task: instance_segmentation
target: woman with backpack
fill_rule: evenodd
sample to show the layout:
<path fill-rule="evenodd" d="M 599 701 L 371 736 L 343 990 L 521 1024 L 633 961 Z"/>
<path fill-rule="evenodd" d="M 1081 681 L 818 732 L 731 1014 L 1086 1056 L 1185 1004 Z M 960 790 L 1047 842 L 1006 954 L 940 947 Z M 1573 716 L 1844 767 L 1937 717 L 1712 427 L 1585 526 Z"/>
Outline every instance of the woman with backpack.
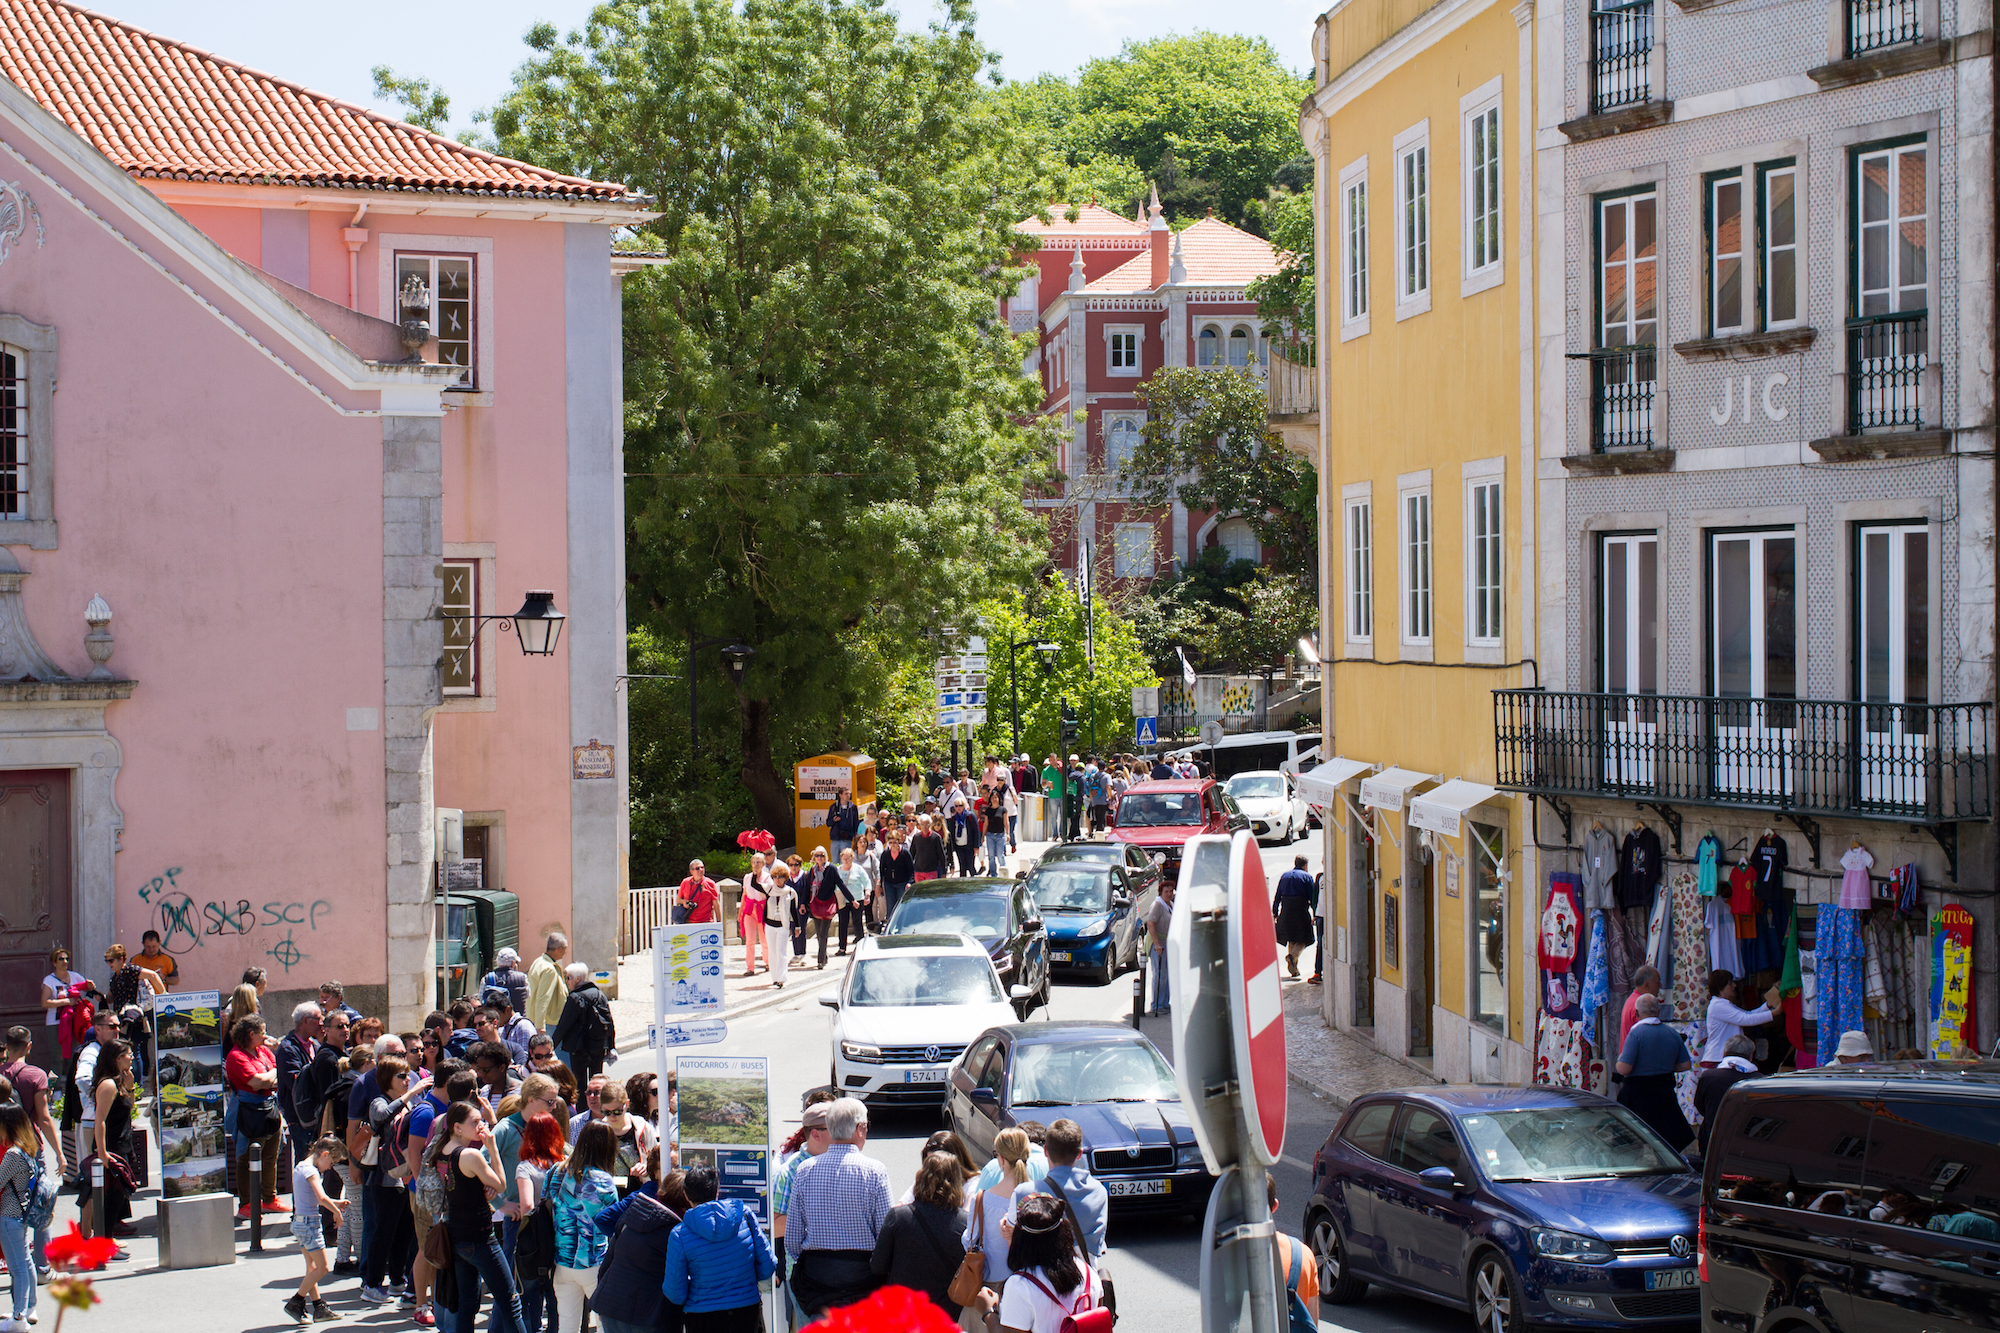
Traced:
<path fill-rule="evenodd" d="M 1008 1279 L 999 1304 L 1001 1333 L 1064 1333 L 1066 1323 L 1078 1333 L 1111 1333 L 1112 1313 L 1103 1309 L 1096 1274 L 1084 1259 L 1061 1202 L 1049 1196 L 1034 1196 L 1021 1202 L 1007 1254 L 1007 1265 L 1014 1274 Z"/>
<path fill-rule="evenodd" d="M 0 1255 L 4 1255 L 12 1285 L 11 1317 L 0 1321 L 0 1333 L 26 1333 L 28 1321 L 37 1317 L 37 1273 L 29 1250 L 35 1235 L 26 1214 L 35 1201 L 44 1166 L 40 1156 L 40 1145 L 25 1108 L 15 1101 L 0 1106 L 0 1144 L 4 1144 L 4 1156 L 0 1156 Z"/>
<path fill-rule="evenodd" d="M 547 1181 L 549 1174 L 563 1163 L 567 1150 L 565 1126 L 545 1112 L 529 1116 L 523 1122 L 515 1177 L 520 1210 L 514 1259 L 521 1284 L 522 1320 L 528 1333 L 542 1333 L 546 1313 L 553 1310 L 554 1239 L 551 1209 L 543 1206 L 548 1200 Z"/>
<path fill-rule="evenodd" d="M 454 1257 L 460 1329 L 470 1333 L 479 1303 L 482 1281 L 493 1297 L 488 1333 L 522 1333 L 522 1309 L 511 1268 L 494 1234 L 490 1201 L 504 1191 L 498 1147 L 477 1105 L 462 1101 L 451 1103 L 444 1115 L 445 1133 L 433 1130 L 423 1169 L 443 1173 L 446 1187 L 445 1221 Z"/>
<path fill-rule="evenodd" d="M 683 1192 L 684 1173 L 672 1170 L 662 1180 L 659 1148 L 653 1148 L 647 1169 L 653 1180 L 598 1217 L 600 1231 L 614 1212 L 618 1214 L 590 1304 L 605 1333 L 664 1333 L 681 1328 L 680 1310 L 665 1301 L 663 1290 L 667 1251 L 673 1232 L 690 1205 Z"/>
<path fill-rule="evenodd" d="M 599 1213 L 619 1199 L 611 1172 L 617 1158 L 618 1142 L 609 1126 L 598 1120 L 583 1126 L 563 1168 L 551 1171 L 547 1183 L 555 1229 L 555 1264 L 552 1284 L 557 1304 L 557 1321 L 553 1333 L 581 1333 L 585 1304 L 594 1291 L 607 1240 L 594 1222 Z"/>

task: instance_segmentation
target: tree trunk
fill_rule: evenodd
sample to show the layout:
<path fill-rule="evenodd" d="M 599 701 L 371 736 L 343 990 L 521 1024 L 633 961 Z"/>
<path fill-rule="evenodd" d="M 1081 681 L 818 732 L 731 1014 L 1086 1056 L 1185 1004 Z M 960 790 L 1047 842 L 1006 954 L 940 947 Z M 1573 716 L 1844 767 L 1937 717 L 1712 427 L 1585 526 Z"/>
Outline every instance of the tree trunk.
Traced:
<path fill-rule="evenodd" d="M 741 723 L 740 776 L 754 803 L 759 821 L 776 839 L 778 848 L 792 846 L 795 835 L 793 808 L 783 779 L 773 765 L 771 746 L 771 706 L 770 701 L 739 696 Z"/>

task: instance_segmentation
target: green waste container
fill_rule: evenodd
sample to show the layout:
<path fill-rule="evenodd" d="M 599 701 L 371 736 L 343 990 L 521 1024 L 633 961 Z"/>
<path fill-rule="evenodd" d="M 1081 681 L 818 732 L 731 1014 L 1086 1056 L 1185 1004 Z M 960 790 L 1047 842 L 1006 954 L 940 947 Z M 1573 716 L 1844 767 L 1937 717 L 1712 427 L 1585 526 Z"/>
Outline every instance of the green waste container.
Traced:
<path fill-rule="evenodd" d="M 444 937 L 437 942 L 437 966 L 446 970 L 446 1003 L 465 996 L 469 987 L 475 986 L 485 970 L 480 953 L 478 913 L 474 899 L 462 894 L 451 894 L 446 896 Z"/>
<path fill-rule="evenodd" d="M 469 984 L 475 988 L 482 977 L 492 969 L 499 950 L 505 948 L 520 949 L 520 913 L 518 896 L 508 891 L 493 889 L 466 889 L 453 896 L 466 900 L 473 908 L 477 924 L 477 939 L 480 958 L 479 971 L 472 975 Z"/>

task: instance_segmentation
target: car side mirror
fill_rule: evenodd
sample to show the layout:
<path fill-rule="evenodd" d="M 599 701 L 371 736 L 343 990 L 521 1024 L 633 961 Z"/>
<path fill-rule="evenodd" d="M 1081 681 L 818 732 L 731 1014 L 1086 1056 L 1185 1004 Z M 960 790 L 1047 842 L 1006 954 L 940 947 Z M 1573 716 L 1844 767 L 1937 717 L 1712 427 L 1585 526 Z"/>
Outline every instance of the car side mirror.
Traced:
<path fill-rule="evenodd" d="M 970 1092 L 970 1100 L 977 1104 L 997 1107 L 999 1099 L 998 1093 L 996 1089 L 985 1087 L 974 1087 Z"/>
<path fill-rule="evenodd" d="M 1418 1178 L 1426 1186 L 1432 1189 L 1446 1192 L 1457 1193 L 1462 1187 L 1454 1168 L 1444 1166 L 1436 1166 L 1420 1172 Z"/>
<path fill-rule="evenodd" d="M 1130 895 L 1124 892 L 1119 892 L 1112 897 L 1112 905 L 1117 908 L 1131 907 L 1133 901 Z"/>
<path fill-rule="evenodd" d="M 822 994 L 818 1001 L 821 1006 L 831 1009 L 838 1010 L 840 1006 L 838 994 Z"/>
<path fill-rule="evenodd" d="M 1035 993 L 1030 987 L 1016 984 L 1009 987 L 1009 996 L 1011 1000 L 1020 1001 L 1032 998 Z"/>
<path fill-rule="evenodd" d="M 1039 918 L 1029 918 L 1023 922 L 1023 929 L 1031 933 L 1043 930 L 1043 921 Z"/>

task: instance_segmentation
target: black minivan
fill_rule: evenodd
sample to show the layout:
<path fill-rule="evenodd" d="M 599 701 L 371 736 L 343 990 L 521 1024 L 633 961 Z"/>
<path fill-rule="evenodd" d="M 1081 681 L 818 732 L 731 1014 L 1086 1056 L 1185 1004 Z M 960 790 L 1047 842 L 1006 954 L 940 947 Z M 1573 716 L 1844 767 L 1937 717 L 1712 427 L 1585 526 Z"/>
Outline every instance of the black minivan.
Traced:
<path fill-rule="evenodd" d="M 1705 1165 L 1700 1235 L 1704 1333 L 1774 1333 L 1788 1328 L 1833 1333 L 1944 1333 L 1945 1329 L 2000 1329 L 2000 1063 L 1906 1062 L 1841 1066 L 1742 1081 L 1729 1090 L 1718 1110 Z"/>

